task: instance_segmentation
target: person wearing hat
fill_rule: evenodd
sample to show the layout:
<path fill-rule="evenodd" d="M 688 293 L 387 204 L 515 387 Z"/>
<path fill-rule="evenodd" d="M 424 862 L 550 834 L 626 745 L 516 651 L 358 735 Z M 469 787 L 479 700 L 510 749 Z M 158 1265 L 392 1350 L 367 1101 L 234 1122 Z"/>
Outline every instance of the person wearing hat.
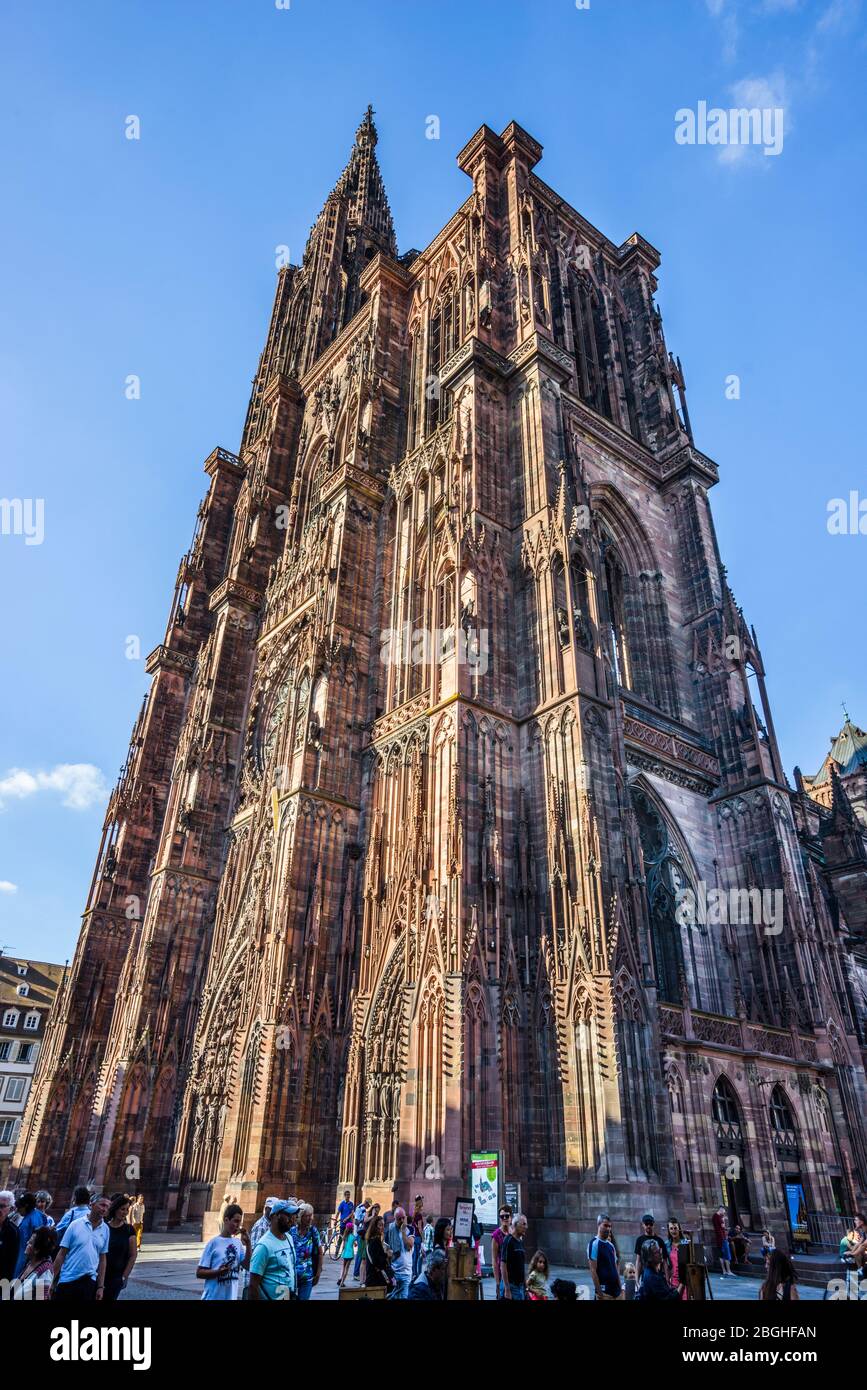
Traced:
<path fill-rule="evenodd" d="M 670 1278 L 670 1262 L 664 1238 L 655 1228 L 655 1219 L 652 1213 L 646 1213 L 642 1218 L 642 1231 L 635 1242 L 635 1254 L 636 1276 L 639 1288 L 641 1284 L 644 1271 L 647 1267 L 650 1251 L 655 1247 L 660 1249 L 664 1268 L 663 1273 Z"/>
<path fill-rule="evenodd" d="M 250 1259 L 250 1299 L 272 1301 L 293 1299 L 297 1297 L 297 1286 L 295 1248 L 290 1232 L 298 1217 L 299 1205 L 293 1200 L 272 1200 L 269 1229 L 260 1239 Z"/>
<path fill-rule="evenodd" d="M 270 1224 L 273 1206 L 280 1199 L 275 1196 L 269 1196 L 265 1201 L 262 1217 L 257 1220 L 253 1226 L 250 1234 L 251 1248 L 255 1249 L 257 1244 L 270 1228 Z"/>

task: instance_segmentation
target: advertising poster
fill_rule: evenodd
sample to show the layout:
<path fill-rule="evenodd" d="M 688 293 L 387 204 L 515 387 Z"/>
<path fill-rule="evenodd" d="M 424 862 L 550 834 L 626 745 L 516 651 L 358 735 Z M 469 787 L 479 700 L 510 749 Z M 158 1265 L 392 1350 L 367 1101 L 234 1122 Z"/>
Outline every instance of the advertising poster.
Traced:
<path fill-rule="evenodd" d="M 499 1201 L 499 1154 L 495 1152 L 471 1153 L 471 1194 L 475 1202 L 475 1213 L 482 1227 L 496 1227 Z"/>

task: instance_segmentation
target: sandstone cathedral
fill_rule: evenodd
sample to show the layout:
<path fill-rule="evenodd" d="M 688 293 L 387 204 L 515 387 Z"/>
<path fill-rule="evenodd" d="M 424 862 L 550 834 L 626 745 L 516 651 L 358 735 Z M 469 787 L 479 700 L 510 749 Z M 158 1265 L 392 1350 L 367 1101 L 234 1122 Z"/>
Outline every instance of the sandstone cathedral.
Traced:
<path fill-rule="evenodd" d="M 57 998 L 14 1161 L 13 1181 L 66 1196 L 77 1181 L 144 1192 L 153 1226 L 211 1232 L 227 1193 L 253 1215 L 268 1192 L 303 1195 L 325 1214 L 344 1185 L 384 1203 L 423 1193 L 427 1210 L 449 1214 L 467 1188 L 470 1152 L 494 1149 L 551 1258 L 578 1258 L 601 1209 L 634 1227 L 645 1206 L 700 1229 L 721 1202 L 746 1226 L 833 1225 L 867 1200 L 867 735 L 847 719 L 818 775 L 787 781 L 777 745 L 757 638 L 732 597 L 707 500 L 718 469 L 694 444 L 681 363 L 668 351 L 655 298 L 659 253 L 638 233 L 615 246 L 535 174 L 542 147 L 515 122 L 498 135 L 483 125 L 457 157 L 472 191 L 425 251 L 399 254 L 368 109 L 344 170 L 312 228 L 301 265 L 282 268 L 238 454 L 214 448 L 192 546 L 181 562 L 164 638 L 146 661 L 151 683 L 110 802 L 74 961 Z"/>

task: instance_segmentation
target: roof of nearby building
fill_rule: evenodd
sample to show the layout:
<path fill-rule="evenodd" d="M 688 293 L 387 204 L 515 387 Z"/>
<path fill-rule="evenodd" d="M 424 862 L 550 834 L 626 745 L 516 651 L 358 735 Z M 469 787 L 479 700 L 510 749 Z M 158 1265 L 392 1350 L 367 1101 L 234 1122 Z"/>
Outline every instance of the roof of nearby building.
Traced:
<path fill-rule="evenodd" d="M 831 778 L 830 762 L 836 763 L 839 776 L 845 777 L 856 772 L 862 767 L 867 768 L 867 732 L 857 726 L 847 717 L 838 735 L 831 740 L 831 748 L 816 777 L 804 779 L 810 786 L 815 787 L 827 784 Z"/>
<path fill-rule="evenodd" d="M 62 980 L 66 967 L 58 964 L 31 960 L 23 957 L 2 955 L 0 959 L 0 1002 L 4 1005 L 17 1004 L 24 1008 L 28 1007 L 45 1008 L 50 1007 Z M 17 994 L 17 987 L 24 982 L 30 987 L 25 997 Z M 18 966 L 27 966 L 27 976 L 19 976 Z"/>

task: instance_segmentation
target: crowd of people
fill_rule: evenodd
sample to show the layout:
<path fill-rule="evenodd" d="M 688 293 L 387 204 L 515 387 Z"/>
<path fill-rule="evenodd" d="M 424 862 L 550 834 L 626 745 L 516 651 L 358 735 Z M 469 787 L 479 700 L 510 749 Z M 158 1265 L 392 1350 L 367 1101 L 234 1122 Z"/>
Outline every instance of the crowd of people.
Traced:
<path fill-rule="evenodd" d="M 326 1231 L 319 1230 L 312 1205 L 294 1198 L 267 1197 L 262 1215 L 247 1233 L 241 1205 L 227 1197 L 220 1216 L 220 1232 L 205 1243 L 196 1271 L 204 1300 L 309 1300 L 321 1276 L 327 1249 L 340 1259 L 339 1285 L 379 1290 L 388 1299 L 433 1301 L 445 1298 L 453 1226 L 450 1217 L 433 1218 L 418 1194 L 410 1212 L 395 1199 L 388 1210 L 369 1199 L 354 1202 L 347 1188 Z M 75 1188 L 72 1204 L 55 1225 L 50 1192 L 0 1192 L 0 1280 L 9 1281 L 14 1298 L 115 1301 L 127 1286 L 141 1245 L 145 1208 L 140 1194 L 93 1195 L 86 1187 Z M 588 1242 L 586 1253 L 595 1299 L 602 1301 L 670 1301 L 688 1299 L 691 1240 L 675 1217 L 661 1231 L 650 1211 L 644 1215 L 632 1252 L 620 1253 L 610 1216 L 599 1215 L 596 1236 Z M 530 1256 L 525 1246 L 528 1219 L 504 1203 L 491 1239 L 491 1261 L 496 1299 L 511 1301 L 572 1301 L 580 1297 L 575 1281 L 552 1278 L 548 1256 L 539 1248 Z M 794 1264 L 767 1228 L 762 1233 L 763 1280 L 759 1298 L 794 1302 L 799 1298 Z M 720 1267 L 724 1279 L 749 1258 L 750 1239 L 738 1224 L 730 1231 L 724 1207 L 712 1217 Z M 839 1257 L 858 1294 L 867 1275 L 867 1221 L 858 1213 L 840 1243 Z M 482 1277 L 483 1233 L 474 1215 L 469 1241 L 476 1276 Z"/>
<path fill-rule="evenodd" d="M 50 1213 L 53 1199 L 48 1191 L 14 1193 L 8 1190 L 0 1192 L 0 1279 L 9 1281 L 14 1299 L 53 1298 L 59 1300 L 116 1301 L 126 1287 L 140 1247 L 144 1220 L 144 1203 L 140 1195 L 93 1196 L 87 1187 L 78 1187 L 73 1194 L 73 1203 L 56 1224 Z"/>

